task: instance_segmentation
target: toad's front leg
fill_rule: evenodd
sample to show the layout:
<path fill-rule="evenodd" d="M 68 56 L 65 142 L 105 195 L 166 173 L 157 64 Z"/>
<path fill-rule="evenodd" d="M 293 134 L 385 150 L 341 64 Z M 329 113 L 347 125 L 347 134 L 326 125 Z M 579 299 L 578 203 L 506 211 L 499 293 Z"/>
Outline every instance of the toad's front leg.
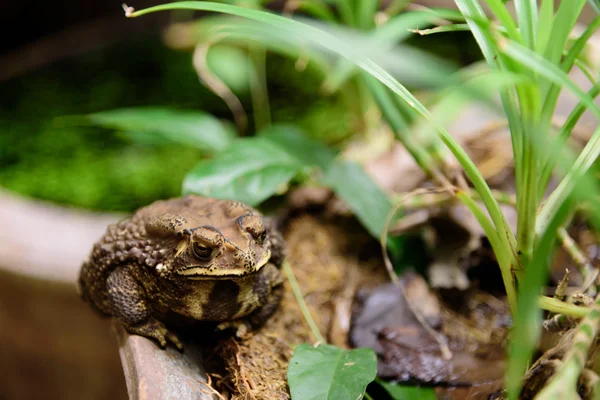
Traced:
<path fill-rule="evenodd" d="M 258 296 L 258 302 L 261 306 L 246 316 L 230 321 L 222 322 L 217 326 L 217 330 L 223 330 L 232 328 L 236 330 L 236 336 L 243 338 L 252 330 L 257 329 L 263 325 L 277 310 L 280 304 L 284 294 L 283 277 L 280 271 L 275 265 L 269 263 L 263 267 L 257 281 L 253 286 L 254 291 Z"/>
<path fill-rule="evenodd" d="M 136 280 L 130 272 L 130 267 L 120 267 L 111 272 L 107 280 L 108 298 L 111 305 L 112 315 L 120 320 L 126 330 L 131 333 L 147 337 L 156 339 L 163 348 L 167 346 L 167 340 L 172 343 L 180 349 L 184 348 L 177 336 L 167 330 L 163 323 L 157 320 L 152 316 L 145 290 Z"/>

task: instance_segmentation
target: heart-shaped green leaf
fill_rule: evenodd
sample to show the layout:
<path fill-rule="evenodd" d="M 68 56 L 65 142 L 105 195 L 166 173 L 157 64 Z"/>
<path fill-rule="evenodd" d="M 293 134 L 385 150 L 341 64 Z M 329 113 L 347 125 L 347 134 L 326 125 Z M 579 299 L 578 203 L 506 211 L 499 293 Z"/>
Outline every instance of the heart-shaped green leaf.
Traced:
<path fill-rule="evenodd" d="M 87 117 L 93 124 L 126 132 L 133 132 L 132 139 L 143 139 L 143 134 L 154 135 L 156 139 L 168 142 L 181 144 L 202 150 L 209 153 L 220 151 L 230 145 L 235 135 L 234 131 L 210 114 L 196 111 L 182 111 L 160 108 L 129 108 L 125 109 L 118 109 L 90 114 Z"/>
<path fill-rule="evenodd" d="M 297 159 L 268 139 L 260 137 L 255 137 L 238 140 L 223 152 L 219 153 L 212 159 L 202 161 L 188 173 L 183 183 L 183 192 L 218 198 L 240 200 L 252 205 L 256 205 L 278 191 L 292 179 L 303 166 Z"/>
<path fill-rule="evenodd" d="M 314 347 L 307 344 L 301 344 L 297 348 L 290 362 L 288 370 L 288 381 L 290 388 L 292 400 L 326 400 L 349 399 L 360 399 L 364 395 L 367 385 L 375 379 L 377 368 L 377 362 L 375 354 L 372 350 L 366 348 L 346 350 L 330 345 L 321 345 Z"/>

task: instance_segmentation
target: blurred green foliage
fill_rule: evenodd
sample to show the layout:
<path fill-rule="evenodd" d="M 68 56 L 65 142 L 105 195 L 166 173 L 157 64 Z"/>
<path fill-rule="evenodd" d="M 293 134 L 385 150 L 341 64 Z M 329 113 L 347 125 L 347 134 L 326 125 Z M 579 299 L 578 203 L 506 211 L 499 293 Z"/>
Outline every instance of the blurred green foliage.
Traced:
<path fill-rule="evenodd" d="M 0 124 L 3 128 L 0 134 L 0 185 L 19 193 L 60 203 L 101 210 L 131 210 L 157 198 L 172 196 L 180 192 L 180 182 L 185 174 L 198 160 L 199 152 L 193 148 L 169 146 L 156 147 L 134 144 L 110 131 L 87 127 L 65 126 L 54 120 L 56 116 L 102 110 L 118 105 L 127 106 L 152 103 L 201 107 L 211 104 L 220 104 L 198 81 L 186 54 L 169 51 L 157 40 L 145 40 L 121 45 L 55 65 L 35 74 L 4 83 L 1 90 Z"/>
<path fill-rule="evenodd" d="M 230 113 L 223 101 L 201 85 L 192 66 L 190 53 L 168 50 L 160 40 L 153 38 L 130 41 L 49 67 L 33 74 L 4 83 L 0 88 L 0 186 L 24 195 L 95 210 L 130 211 L 157 199 L 180 195 L 183 177 L 202 157 L 202 152 L 189 146 L 173 144 L 159 145 L 129 140 L 130 136 L 96 127 L 74 125 L 72 119 L 60 116 L 78 115 L 116 108 L 139 106 L 166 106 L 174 108 L 205 111 L 224 119 L 231 119 Z M 337 97 L 321 98 L 316 92 L 321 81 L 308 70 L 303 73 L 293 73 L 294 62 L 274 55 L 267 62 L 271 95 L 274 106 L 274 121 L 293 122 L 314 137 L 334 141 L 347 137 L 352 128 L 352 118 L 345 116 L 344 104 Z M 242 90 L 238 95 L 244 104 L 249 107 L 249 100 Z M 220 54 L 212 54 L 212 62 L 218 62 Z M 226 58 L 232 58 L 231 52 L 224 52 Z"/>

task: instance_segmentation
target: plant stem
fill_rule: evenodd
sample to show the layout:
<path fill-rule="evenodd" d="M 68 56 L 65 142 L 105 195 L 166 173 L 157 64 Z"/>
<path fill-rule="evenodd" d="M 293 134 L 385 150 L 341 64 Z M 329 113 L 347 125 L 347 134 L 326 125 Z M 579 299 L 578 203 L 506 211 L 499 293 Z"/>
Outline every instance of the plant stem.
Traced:
<path fill-rule="evenodd" d="M 255 131 L 259 131 L 269 127 L 271 120 L 268 91 L 266 77 L 266 49 L 258 44 L 252 44 L 250 47 L 250 57 L 254 66 L 255 75 L 251 81 L 251 94 L 254 119 Z"/>
<path fill-rule="evenodd" d="M 328 343 L 325 339 L 321 334 L 314 320 L 311 315 L 300 288 L 288 262 L 286 260 L 282 265 L 282 269 L 288 280 L 293 293 L 296 300 L 303 316 L 310 328 L 314 336 L 318 342 L 323 343 Z"/>
<path fill-rule="evenodd" d="M 476 218 L 486 234 L 491 245 L 497 257 L 509 303 L 513 316 L 517 311 L 517 298 L 513 273 L 510 261 L 507 257 L 501 246 L 499 235 L 489 219 L 481 209 L 478 204 L 463 191 L 458 191 L 456 194 L 457 198 L 467 207 Z"/>
<path fill-rule="evenodd" d="M 544 296 L 539 296 L 537 302 L 539 308 L 552 312 L 580 318 L 585 317 L 589 311 L 588 307 L 577 306 L 573 304 L 567 303 L 550 297 Z"/>

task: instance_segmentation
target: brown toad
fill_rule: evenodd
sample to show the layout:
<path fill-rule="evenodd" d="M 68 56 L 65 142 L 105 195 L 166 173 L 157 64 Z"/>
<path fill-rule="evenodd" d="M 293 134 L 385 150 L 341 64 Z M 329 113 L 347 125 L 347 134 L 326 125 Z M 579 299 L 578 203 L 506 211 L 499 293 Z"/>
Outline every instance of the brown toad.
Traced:
<path fill-rule="evenodd" d="M 282 295 L 282 277 L 279 270 L 283 257 L 283 241 L 281 235 L 254 209 L 239 201 L 219 200 L 190 195 L 185 197 L 156 202 L 139 210 L 130 218 L 109 226 L 104 236 L 95 244 L 89 257 L 81 268 L 78 288 L 82 298 L 103 314 L 118 318 L 128 332 L 156 339 L 163 348 L 168 340 L 182 349 L 181 341 L 165 328 L 164 321 L 168 314 L 187 320 L 220 321 L 222 326 L 255 327 L 261 324 L 276 310 Z"/>

